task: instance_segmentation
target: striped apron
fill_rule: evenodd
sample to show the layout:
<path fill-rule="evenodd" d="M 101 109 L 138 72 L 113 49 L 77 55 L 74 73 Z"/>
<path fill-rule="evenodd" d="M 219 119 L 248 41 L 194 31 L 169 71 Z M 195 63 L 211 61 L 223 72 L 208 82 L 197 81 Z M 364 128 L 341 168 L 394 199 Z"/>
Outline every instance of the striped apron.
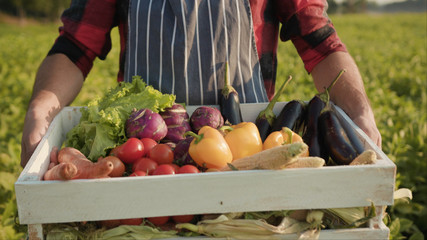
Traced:
<path fill-rule="evenodd" d="M 203 105 L 218 104 L 220 91 L 224 84 L 225 64 L 229 63 L 228 75 L 231 84 L 238 91 L 241 103 L 267 102 L 268 100 L 263 81 L 255 43 L 250 6 L 248 0 L 131 0 L 129 11 L 129 32 L 125 71 L 125 81 L 131 81 L 132 77 L 136 75 L 141 76 L 147 83 L 162 92 L 176 95 L 176 102 L 191 105 Z"/>

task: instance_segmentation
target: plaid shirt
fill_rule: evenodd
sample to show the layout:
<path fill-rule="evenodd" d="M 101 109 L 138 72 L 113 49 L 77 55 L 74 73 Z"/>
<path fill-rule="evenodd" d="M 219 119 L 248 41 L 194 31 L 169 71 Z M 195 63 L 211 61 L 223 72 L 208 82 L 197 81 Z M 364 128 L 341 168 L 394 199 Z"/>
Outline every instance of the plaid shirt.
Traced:
<path fill-rule="evenodd" d="M 344 45 L 339 39 L 331 22 L 326 13 L 327 4 L 325 0 L 288 0 L 284 1 L 266 0 L 249 0 L 251 9 L 256 44 L 266 90 L 270 98 L 274 95 L 277 64 L 277 53 L 278 35 L 282 41 L 292 41 L 305 65 L 305 69 L 309 72 L 322 60 L 332 52 L 341 51 L 347 51 Z M 118 76 L 118 81 L 123 81 L 127 35 L 127 13 L 129 5 L 128 0 L 73 0 L 70 7 L 63 14 L 61 18 L 63 25 L 59 29 L 59 36 L 48 54 L 61 53 L 66 55 L 73 61 L 86 77 L 92 67 L 95 58 L 105 59 L 111 48 L 111 41 L 110 34 L 112 29 L 117 26 L 120 34 L 120 62 Z M 279 33 L 280 22 L 282 26 Z"/>

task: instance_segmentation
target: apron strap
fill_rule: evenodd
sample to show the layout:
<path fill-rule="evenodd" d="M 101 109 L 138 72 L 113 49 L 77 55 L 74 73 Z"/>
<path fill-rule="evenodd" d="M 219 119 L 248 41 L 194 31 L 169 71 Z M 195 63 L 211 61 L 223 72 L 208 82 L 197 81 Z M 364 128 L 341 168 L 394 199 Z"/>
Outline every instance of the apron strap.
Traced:
<path fill-rule="evenodd" d="M 225 62 L 229 63 L 229 81 L 238 92 L 241 103 L 260 102 L 267 102 L 268 100 L 264 86 L 256 48 L 249 2 L 245 0 L 224 1 L 216 0 L 131 0 L 129 12 L 129 33 L 125 72 L 125 81 L 131 81 L 133 75 L 139 75 L 149 84 L 162 92 L 175 94 L 177 98 L 176 102 L 181 102 L 190 105 L 199 105 L 218 104 L 219 95 L 224 83 Z"/>

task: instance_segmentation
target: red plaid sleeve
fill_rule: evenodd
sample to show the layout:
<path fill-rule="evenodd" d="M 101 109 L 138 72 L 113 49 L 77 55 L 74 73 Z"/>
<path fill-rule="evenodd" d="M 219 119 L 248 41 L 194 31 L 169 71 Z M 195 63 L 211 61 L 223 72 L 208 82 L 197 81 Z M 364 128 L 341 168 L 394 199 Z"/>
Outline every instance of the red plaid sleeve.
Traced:
<path fill-rule="evenodd" d="M 332 52 L 341 51 L 347 51 L 345 46 L 340 40 L 331 21 L 326 14 L 327 6 L 326 0 L 295 0 L 291 1 L 277 1 L 278 17 L 282 24 L 280 35 L 281 40 L 284 41 L 291 40 L 295 46 L 299 54 L 305 65 L 305 69 L 309 72 L 321 61 Z"/>
<path fill-rule="evenodd" d="M 73 0 L 70 7 L 65 11 L 61 17 L 63 25 L 60 29 L 60 35 L 57 39 L 49 54 L 62 53 L 68 56 L 79 68 L 86 77 L 93 65 L 93 61 L 97 57 L 104 60 L 111 49 L 111 42 L 110 33 L 112 28 L 116 25 L 116 0 Z"/>

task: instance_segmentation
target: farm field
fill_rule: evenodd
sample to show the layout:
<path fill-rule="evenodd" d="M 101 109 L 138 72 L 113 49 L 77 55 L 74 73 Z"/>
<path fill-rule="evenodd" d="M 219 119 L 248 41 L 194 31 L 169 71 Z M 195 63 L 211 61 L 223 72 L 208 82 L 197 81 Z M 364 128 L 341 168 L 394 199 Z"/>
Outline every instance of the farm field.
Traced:
<path fill-rule="evenodd" d="M 408 203 L 400 200 L 386 210 L 390 214 L 385 220 L 391 231 L 392 238 L 424 239 L 427 231 L 427 204 L 426 200 L 427 190 L 426 176 L 427 168 L 427 80 L 426 14 L 398 14 L 370 15 L 366 14 L 348 15 L 330 15 L 338 33 L 357 63 L 365 82 L 365 86 L 376 116 L 377 124 L 383 139 L 382 147 L 387 156 L 397 164 L 397 176 L 396 187 L 401 188 L 410 188 L 413 194 L 413 200 Z M 0 20 L 0 170 L 0 239 L 22 239 L 25 235 L 27 227 L 17 224 L 17 212 L 14 191 L 14 183 L 20 172 L 20 141 L 25 111 L 30 97 L 37 68 L 51 46 L 57 34 L 59 24 L 31 24 L 23 26 L 5 23 Z M 284 81 L 289 74 L 294 78 L 280 100 L 287 101 L 295 99 L 309 100 L 316 92 L 310 76 L 305 72 L 303 65 L 291 43 L 287 42 L 279 44 L 278 83 Z M 100 96 L 109 88 L 115 86 L 115 80 L 118 63 L 119 48 L 118 43 L 118 30 L 114 29 L 112 35 L 114 47 L 105 61 L 96 61 L 93 69 L 86 81 L 82 91 L 72 105 L 82 106 L 95 97 Z"/>

